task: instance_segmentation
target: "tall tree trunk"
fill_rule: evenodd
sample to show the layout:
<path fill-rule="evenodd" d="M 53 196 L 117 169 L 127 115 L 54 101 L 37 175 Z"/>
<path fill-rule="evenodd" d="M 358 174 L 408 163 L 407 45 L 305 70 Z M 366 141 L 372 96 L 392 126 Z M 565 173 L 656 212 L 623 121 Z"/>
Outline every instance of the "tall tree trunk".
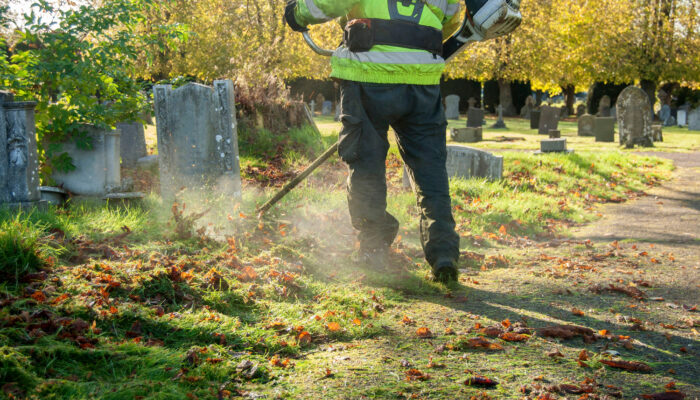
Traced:
<path fill-rule="evenodd" d="M 568 115 L 573 115 L 575 112 L 574 108 L 575 102 L 575 85 L 567 85 L 561 87 L 565 98 L 565 102 L 567 109 Z"/>
<path fill-rule="evenodd" d="M 657 81 L 654 81 L 646 79 L 640 79 L 640 85 L 642 89 L 647 95 L 649 98 L 650 104 L 653 112 L 656 101 L 656 90 L 658 85 Z"/>
<path fill-rule="evenodd" d="M 515 116 L 517 113 L 513 101 L 512 95 L 511 82 L 503 79 L 498 79 L 499 91 L 499 103 L 503 108 L 503 116 Z"/>

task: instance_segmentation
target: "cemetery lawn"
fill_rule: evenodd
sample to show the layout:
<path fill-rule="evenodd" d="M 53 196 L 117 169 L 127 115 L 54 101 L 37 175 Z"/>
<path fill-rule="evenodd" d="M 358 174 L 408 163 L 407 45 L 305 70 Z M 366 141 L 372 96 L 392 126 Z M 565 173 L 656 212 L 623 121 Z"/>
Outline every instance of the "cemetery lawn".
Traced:
<path fill-rule="evenodd" d="M 138 207 L 75 202 L 67 208 L 18 215 L 0 211 L 0 273 L 0 379 L 4 395 L 11 398 L 61 399 L 394 398 L 517 398 L 550 394 L 552 398 L 586 392 L 591 399 L 609 396 L 633 398 L 676 388 L 689 396 L 699 396 L 697 288 L 686 283 L 697 281 L 697 269 L 681 258 L 646 245 L 567 240 L 569 230 L 599 218 L 602 204 L 630 202 L 672 176 L 671 162 L 624 152 L 581 151 L 571 155 L 534 155 L 521 152 L 505 152 L 505 178 L 499 182 L 455 180 L 452 184 L 455 214 L 462 239 L 462 275 L 459 283 L 447 286 L 430 282 L 417 239 L 417 216 L 413 194 L 401 189 L 400 164 L 393 149 L 387 165 L 390 189 L 389 209 L 403 225 L 392 255 L 392 274 L 378 274 L 350 263 L 354 235 L 348 221 L 343 188 L 344 167 L 335 160 L 289 196 L 260 222 L 253 211 L 274 189 L 248 189 L 241 205 L 206 193 L 197 199 L 182 199 L 174 209 L 166 209 L 154 195 Z M 572 338 L 550 337 L 541 328 L 567 322 L 592 329 Z M 628 371 L 604 365 L 610 359 L 644 362 L 650 372 Z M 248 160 L 247 184 L 261 181 L 255 176 L 275 174 L 258 161 Z M 39 258 L 41 264 L 19 272 L 13 253 Z M 500 382 L 492 389 L 464 384 L 478 375 Z M 690 277 L 682 288 L 676 280 L 682 268 Z M 668 301 L 676 307 L 658 307 Z"/>

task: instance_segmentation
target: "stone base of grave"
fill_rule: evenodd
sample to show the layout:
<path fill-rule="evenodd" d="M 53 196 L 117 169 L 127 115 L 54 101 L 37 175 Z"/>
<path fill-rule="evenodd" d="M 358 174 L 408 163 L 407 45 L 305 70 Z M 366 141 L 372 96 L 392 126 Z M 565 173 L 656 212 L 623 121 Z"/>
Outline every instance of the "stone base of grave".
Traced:
<path fill-rule="evenodd" d="M 40 186 L 39 190 L 41 194 L 41 200 L 53 205 L 63 205 L 67 200 L 69 196 L 69 193 L 61 188 L 55 187 Z"/>
<path fill-rule="evenodd" d="M 506 129 L 507 127 L 503 120 L 498 120 L 495 124 L 490 127 L 493 129 Z"/>
<path fill-rule="evenodd" d="M 139 192 L 128 192 L 126 193 L 111 193 L 104 196 L 103 199 L 109 202 L 118 204 L 127 203 L 139 202 L 147 196 L 143 193 Z"/>
<path fill-rule="evenodd" d="M 158 166 L 158 155 L 149 155 L 138 159 L 137 164 L 138 167 L 141 168 L 146 169 L 151 167 Z"/>
<path fill-rule="evenodd" d="M 39 200 L 41 201 L 31 202 L 7 203 L 0 204 L 0 208 L 7 208 L 14 211 L 27 211 L 34 210 L 43 211 L 47 211 L 49 203 L 44 200 Z"/>
<path fill-rule="evenodd" d="M 477 128 L 472 128 L 468 127 L 466 128 L 453 128 L 451 132 L 451 138 L 454 142 L 465 143 L 472 143 L 479 142 L 483 140 L 483 130 L 481 127 Z"/>
<path fill-rule="evenodd" d="M 556 152 L 559 153 L 563 152 L 568 153 L 574 152 L 571 150 L 567 150 L 567 138 L 559 138 L 557 139 L 545 139 L 541 141 L 541 150 L 536 154 L 547 153 L 552 153 Z"/>

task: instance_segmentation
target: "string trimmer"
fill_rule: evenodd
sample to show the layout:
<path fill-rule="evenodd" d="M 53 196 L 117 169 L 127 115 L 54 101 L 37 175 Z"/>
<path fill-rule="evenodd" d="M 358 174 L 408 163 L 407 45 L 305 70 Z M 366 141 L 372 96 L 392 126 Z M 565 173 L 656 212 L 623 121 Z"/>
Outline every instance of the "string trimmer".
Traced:
<path fill-rule="evenodd" d="M 519 9 L 520 0 L 463 0 L 466 6 L 464 19 L 459 30 L 443 43 L 442 57 L 448 62 L 464 50 L 469 44 L 494 38 L 508 34 L 517 28 L 523 19 Z M 257 210 L 260 216 L 266 212 L 321 165 L 337 151 L 338 142 L 327 150 L 299 175 L 282 188 L 279 192 Z M 313 51 L 320 55 L 330 57 L 335 51 L 322 48 L 316 44 L 307 31 L 302 33 L 305 41 Z"/>

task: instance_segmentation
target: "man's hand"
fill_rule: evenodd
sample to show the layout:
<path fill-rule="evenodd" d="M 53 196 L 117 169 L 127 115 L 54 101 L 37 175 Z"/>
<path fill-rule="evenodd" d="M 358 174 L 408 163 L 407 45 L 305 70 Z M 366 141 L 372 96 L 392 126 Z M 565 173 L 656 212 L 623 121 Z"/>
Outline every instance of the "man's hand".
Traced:
<path fill-rule="evenodd" d="M 284 18 L 286 22 L 290 27 L 293 30 L 297 32 L 304 32 L 308 31 L 308 28 L 300 25 L 296 20 L 295 16 L 295 12 L 297 1 L 295 0 L 289 0 L 286 5 Z"/>

